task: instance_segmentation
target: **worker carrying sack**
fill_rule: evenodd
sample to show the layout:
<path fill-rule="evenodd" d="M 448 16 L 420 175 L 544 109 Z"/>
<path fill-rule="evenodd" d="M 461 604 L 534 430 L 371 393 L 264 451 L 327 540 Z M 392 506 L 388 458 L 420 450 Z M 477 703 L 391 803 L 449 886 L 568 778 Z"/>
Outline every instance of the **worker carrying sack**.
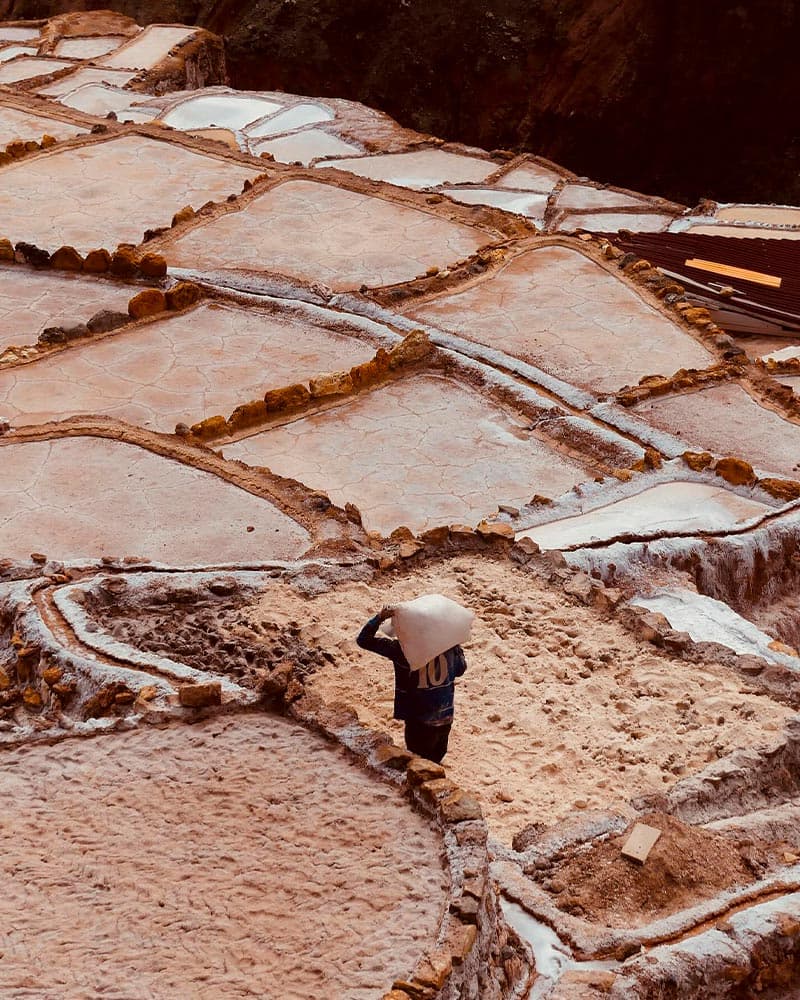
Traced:
<path fill-rule="evenodd" d="M 419 597 L 396 606 L 391 621 L 392 629 L 412 670 L 418 670 L 442 653 L 456 645 L 463 645 L 469 638 L 475 614 L 444 595 L 433 594 Z"/>

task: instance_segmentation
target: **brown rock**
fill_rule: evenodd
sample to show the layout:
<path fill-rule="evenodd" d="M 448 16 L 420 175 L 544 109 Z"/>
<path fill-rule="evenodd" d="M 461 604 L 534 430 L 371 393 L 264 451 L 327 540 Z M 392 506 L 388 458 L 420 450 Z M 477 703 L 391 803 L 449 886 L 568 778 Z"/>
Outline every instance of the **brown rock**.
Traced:
<path fill-rule="evenodd" d="M 415 786 L 434 779 L 445 777 L 445 769 L 440 765 L 423 758 L 415 756 L 409 763 L 406 772 L 407 780 L 410 785 Z"/>
<path fill-rule="evenodd" d="M 202 292 L 199 286 L 192 282 L 182 281 L 177 284 L 166 292 L 166 300 L 168 309 L 175 311 L 179 311 L 187 308 L 199 301 L 202 296 Z"/>
<path fill-rule="evenodd" d="M 221 682 L 215 681 L 205 683 L 185 684 L 180 687 L 178 692 L 180 704 L 185 707 L 198 708 L 221 704 Z"/>
<path fill-rule="evenodd" d="M 191 433 L 196 436 L 204 440 L 223 436 L 227 434 L 228 428 L 228 424 L 226 418 L 220 415 L 216 415 L 205 419 L 191 426 Z"/>
<path fill-rule="evenodd" d="M 135 248 L 131 245 L 120 245 L 111 257 L 110 268 L 111 273 L 120 277 L 132 277 L 136 275 L 138 268 L 138 257 Z"/>
<path fill-rule="evenodd" d="M 157 289 L 152 288 L 143 290 L 131 299 L 128 305 L 128 314 L 135 320 L 146 318 L 165 311 L 166 307 L 166 299 L 164 293 Z"/>
<path fill-rule="evenodd" d="M 171 224 L 174 227 L 182 223 L 189 221 L 195 217 L 195 212 L 191 205 L 187 205 L 182 208 L 173 216 Z"/>
<path fill-rule="evenodd" d="M 44 134 L 41 139 L 40 144 L 41 148 L 44 149 L 54 146 L 57 142 L 56 138 L 48 134 Z"/>
<path fill-rule="evenodd" d="M 388 356 L 389 368 L 394 369 L 400 366 L 414 363 L 428 356 L 434 349 L 426 333 L 422 330 L 413 330 L 398 344 L 391 349 Z"/>
<path fill-rule="evenodd" d="M 335 372 L 322 375 L 310 381 L 309 386 L 312 398 L 351 393 L 355 390 L 352 375 L 348 372 Z"/>
<path fill-rule="evenodd" d="M 443 800 L 440 805 L 442 819 L 448 823 L 457 823 L 469 820 L 482 819 L 482 810 L 477 800 L 463 791 L 459 790 Z"/>
<path fill-rule="evenodd" d="M 592 579 L 585 573 L 579 572 L 566 581 L 563 588 L 565 593 L 575 597 L 583 603 L 588 605 L 592 602 L 594 589 Z"/>
<path fill-rule="evenodd" d="M 638 617 L 635 629 L 637 637 L 646 641 L 654 642 L 659 640 L 663 633 L 671 629 L 668 619 L 663 614 L 656 612 L 650 612 Z"/>
<path fill-rule="evenodd" d="M 259 399 L 241 405 L 236 407 L 228 419 L 228 424 L 231 431 L 256 425 L 265 421 L 268 415 L 266 405 L 263 400 Z"/>
<path fill-rule="evenodd" d="M 14 159 L 18 159 L 24 156 L 26 152 L 25 143 L 19 139 L 15 139 L 6 145 L 5 149 L 6 153 Z"/>
<path fill-rule="evenodd" d="M 405 770 L 410 762 L 414 759 L 414 755 L 408 751 L 400 748 L 392 743 L 380 745 L 375 752 L 375 758 L 377 762 L 393 770 L 401 771 Z"/>
<path fill-rule="evenodd" d="M 758 479 L 758 486 L 777 499 L 787 502 L 793 501 L 800 498 L 800 483 L 789 480 L 783 480 L 772 478 Z"/>
<path fill-rule="evenodd" d="M 696 453 L 687 451 L 683 453 L 682 457 L 685 463 L 694 471 L 702 471 L 709 467 L 713 461 L 713 456 L 707 452 Z"/>
<path fill-rule="evenodd" d="M 107 250 L 103 249 L 97 249 L 89 252 L 84 259 L 83 270 L 90 273 L 105 273 L 110 269 L 111 263 L 111 256 Z"/>
<path fill-rule="evenodd" d="M 560 984 L 568 988 L 574 986 L 591 987 L 602 993 L 609 993 L 614 985 L 617 977 L 615 973 L 605 970 L 569 970 L 561 977 Z"/>
<path fill-rule="evenodd" d="M 0 151 L 0 166 L 4 166 L 9 164 L 9 163 L 13 162 L 13 157 L 4 150 Z"/>
<path fill-rule="evenodd" d="M 486 538 L 504 538 L 513 540 L 515 534 L 513 527 L 509 524 L 502 522 L 489 522 L 485 520 L 479 523 L 476 528 L 477 533 Z"/>
<path fill-rule="evenodd" d="M 10 240 L 6 239 L 0 239 L 0 261 L 15 261 L 15 255 L 14 248 Z"/>
<path fill-rule="evenodd" d="M 757 480 L 751 465 L 743 460 L 733 457 L 728 457 L 719 460 L 715 466 L 715 473 L 733 485 L 754 485 Z"/>
<path fill-rule="evenodd" d="M 414 539 L 412 540 L 406 540 L 401 542 L 399 548 L 399 554 L 400 558 L 405 559 L 411 558 L 419 552 L 425 547 L 423 542 Z"/>
<path fill-rule="evenodd" d="M 462 539 L 476 535 L 475 529 L 470 526 L 462 524 L 450 524 L 449 529 L 450 535 L 455 539 Z"/>
<path fill-rule="evenodd" d="M 382 378 L 388 369 L 388 353 L 381 348 L 374 358 L 350 369 L 350 375 L 353 385 L 356 390 L 373 384 Z"/>
<path fill-rule="evenodd" d="M 429 987 L 438 992 L 443 989 L 452 971 L 452 960 L 450 955 L 444 952 L 437 951 L 432 953 L 419 964 L 415 972 L 415 979 L 424 987 Z"/>
<path fill-rule="evenodd" d="M 656 449 L 649 447 L 645 448 L 643 463 L 644 462 L 644 470 L 654 470 L 662 468 L 662 458 L 660 453 Z"/>
<path fill-rule="evenodd" d="M 270 391 L 265 394 L 264 400 L 268 412 L 279 412 L 291 409 L 295 409 L 305 405 L 310 401 L 311 397 L 310 393 L 306 386 L 301 384 L 296 384 Z"/>
<path fill-rule="evenodd" d="M 48 686 L 52 687 L 61 681 L 63 674 L 62 668 L 57 667 L 47 667 L 42 673 L 42 678 Z"/>
<path fill-rule="evenodd" d="M 32 687 L 28 686 L 23 690 L 23 702 L 26 708 L 30 711 L 37 711 L 41 710 L 43 703 L 42 698 L 38 691 Z"/>
<path fill-rule="evenodd" d="M 417 791 L 421 799 L 430 805 L 434 805 L 440 800 L 445 797 L 453 794 L 459 790 L 455 783 L 446 777 L 432 779 L 419 785 Z"/>
<path fill-rule="evenodd" d="M 83 269 L 84 261 L 81 255 L 71 246 L 62 246 L 51 255 L 51 266 L 57 269 L 73 271 L 80 271 Z"/>
<path fill-rule="evenodd" d="M 9 675 L 4 668 L 0 667 L 0 691 L 4 691 L 11 687 L 12 682 Z"/>
<path fill-rule="evenodd" d="M 440 546 L 446 544 L 449 539 L 450 533 L 450 528 L 446 525 L 442 525 L 428 530 L 420 535 L 420 539 L 426 544 L 434 546 Z"/>
<path fill-rule="evenodd" d="M 150 252 L 143 255 L 139 262 L 139 270 L 141 274 L 148 277 L 159 278 L 164 277 L 167 272 L 167 266 L 165 258 L 162 255 Z"/>

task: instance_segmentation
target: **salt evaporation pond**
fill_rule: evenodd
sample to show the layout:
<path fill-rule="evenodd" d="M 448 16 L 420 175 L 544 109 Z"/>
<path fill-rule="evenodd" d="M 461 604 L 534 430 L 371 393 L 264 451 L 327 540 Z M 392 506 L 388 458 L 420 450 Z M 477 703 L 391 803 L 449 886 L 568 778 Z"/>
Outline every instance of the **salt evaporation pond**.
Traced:
<path fill-rule="evenodd" d="M 38 48 L 23 46 L 10 46 L 0 50 L 0 62 L 4 62 L 9 61 L 19 56 L 28 55 L 35 55 Z"/>
<path fill-rule="evenodd" d="M 539 221 L 543 220 L 544 214 L 547 204 L 547 195 L 531 192 L 522 192 L 504 191 L 485 188 L 478 189 L 474 188 L 452 189 L 442 188 L 442 193 L 459 203 L 496 207 L 509 212 L 526 216 Z"/>
<path fill-rule="evenodd" d="M 55 55 L 78 59 L 90 59 L 105 55 L 113 51 L 127 40 L 121 36 L 98 36 L 94 37 L 63 38 L 55 48 Z"/>
<path fill-rule="evenodd" d="M 282 106 L 274 102 L 255 97 L 241 97 L 233 95 L 207 95 L 182 102 L 162 117 L 164 122 L 179 130 L 185 130 L 215 126 L 233 129 L 241 129 L 251 122 L 280 110 Z"/>
<path fill-rule="evenodd" d="M 9 84 L 39 76 L 50 74 L 69 67 L 74 64 L 62 60 L 19 57 L 18 59 L 7 62 L 0 67 L 0 84 Z"/>
<path fill-rule="evenodd" d="M 357 147 L 345 142 L 337 137 L 319 129 L 308 129 L 284 137 L 267 139 L 251 144 L 251 150 L 257 155 L 266 152 L 271 154 L 276 161 L 286 163 L 300 162 L 307 167 L 314 159 L 358 154 L 362 151 Z"/>
<path fill-rule="evenodd" d="M 93 83 L 84 85 L 60 98 L 60 103 L 64 105 L 86 113 L 103 117 L 112 111 L 116 113 L 129 106 L 131 98 L 130 92 L 100 84 Z"/>
<path fill-rule="evenodd" d="M 763 504 L 740 496 L 724 489 L 698 483 L 679 482 L 661 484 L 607 506 L 530 528 L 518 533 L 517 538 L 530 537 L 544 549 L 565 549 L 597 541 L 605 541 L 624 535 L 665 535 L 679 533 L 727 530 L 766 513 L 770 508 Z"/>
<path fill-rule="evenodd" d="M 459 183 L 471 183 L 483 181 L 498 168 L 490 161 L 434 149 L 418 151 L 393 154 L 384 154 L 317 165 L 323 167 L 334 166 L 339 169 L 346 170 L 364 177 L 414 189 L 438 186 L 446 182 Z"/>
<path fill-rule="evenodd" d="M 248 129 L 248 135 L 252 137 L 273 136 L 309 125 L 328 121 L 334 118 L 333 112 L 328 109 L 318 105 L 307 103 L 303 103 L 287 109 L 271 118 Z"/>
<path fill-rule="evenodd" d="M 688 633 L 694 642 L 713 642 L 728 647 L 738 654 L 753 655 L 791 666 L 795 669 L 800 668 L 800 659 L 783 654 L 770 648 L 774 638 L 758 629 L 754 624 L 737 614 L 728 604 L 689 590 L 664 590 L 645 597 L 636 597 L 629 603 L 664 615 L 674 630 Z"/>

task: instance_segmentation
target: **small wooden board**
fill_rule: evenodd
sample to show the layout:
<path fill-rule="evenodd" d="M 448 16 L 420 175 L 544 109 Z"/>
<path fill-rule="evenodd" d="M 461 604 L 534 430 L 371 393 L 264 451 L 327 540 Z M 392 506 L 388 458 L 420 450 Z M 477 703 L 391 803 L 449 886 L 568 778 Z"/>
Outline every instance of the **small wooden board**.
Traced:
<path fill-rule="evenodd" d="M 622 855 L 641 864 L 645 862 L 651 850 L 660 837 L 662 831 L 642 823 L 636 823 L 629 837 L 621 849 Z"/>

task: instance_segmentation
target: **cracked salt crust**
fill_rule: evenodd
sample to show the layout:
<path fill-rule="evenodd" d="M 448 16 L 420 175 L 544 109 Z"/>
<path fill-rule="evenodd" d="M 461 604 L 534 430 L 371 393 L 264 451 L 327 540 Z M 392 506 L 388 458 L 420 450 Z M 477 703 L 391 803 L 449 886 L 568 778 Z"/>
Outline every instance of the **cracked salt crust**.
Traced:
<path fill-rule="evenodd" d="M 341 156 L 361 152 L 355 145 L 345 142 L 337 137 L 319 129 L 308 129 L 287 136 L 250 142 L 251 149 L 256 156 L 264 152 L 270 153 L 276 161 L 286 163 L 300 162 L 307 166 L 315 158 Z"/>
<path fill-rule="evenodd" d="M 10 873 L 0 904 L 4 936 L 0 991 L 8 997 L 22 990 L 38 997 L 131 996 L 173 997 L 195 1000 L 252 995 L 301 1000 L 322 995 L 379 1000 L 395 978 L 408 976 L 436 933 L 446 895 L 440 836 L 404 802 L 400 791 L 375 780 L 329 743 L 280 718 L 260 714 L 206 720 L 191 726 L 148 727 L 99 739 L 69 741 L 10 752 L 0 777 L 3 801 L 26 804 L 5 814 L 4 870 Z"/>
<path fill-rule="evenodd" d="M 705 349 L 612 274 L 578 252 L 560 247 L 544 247 L 517 257 L 498 272 L 462 292 L 447 294 L 408 311 L 412 318 L 520 358 L 574 384 L 601 391 L 614 391 L 654 372 L 671 374 L 679 368 L 706 368 L 715 360 Z"/>
<path fill-rule="evenodd" d="M 171 48 L 195 34 L 197 29 L 191 27 L 152 25 L 143 30 L 132 40 L 101 60 L 104 66 L 141 69 L 149 69 L 167 57 Z"/>
<path fill-rule="evenodd" d="M 24 558 L 39 550 L 58 560 L 106 553 L 120 556 L 131 553 L 180 565 L 209 560 L 246 561 L 296 556 L 309 544 L 307 532 L 271 504 L 214 476 L 127 444 L 99 438 L 70 438 L 51 441 L 13 444 L 0 448 L 4 476 L 0 486 L 0 550 L 10 558 Z M 256 529 L 247 533 L 248 524 Z"/>
<path fill-rule="evenodd" d="M 578 463 L 562 456 L 526 431 L 525 427 L 473 390 L 436 376 L 420 376 L 404 380 L 353 400 L 330 411 L 300 419 L 224 448 L 226 457 L 268 467 L 280 475 L 296 478 L 312 489 L 325 489 L 336 504 L 356 503 L 368 528 L 388 533 L 402 523 L 415 531 L 448 522 L 474 523 L 495 511 L 498 501 L 521 505 L 536 493 L 560 494 L 588 476 Z"/>
<path fill-rule="evenodd" d="M 88 320 L 98 311 L 105 309 L 126 313 L 133 289 L 129 286 L 56 271 L 40 271 L 9 265 L 0 265 L 0 353 L 8 345 L 33 343 L 44 328 L 51 326 L 71 326 Z"/>
<path fill-rule="evenodd" d="M 62 60 L 41 58 L 21 57 L 0 65 L 0 84 L 11 84 L 39 76 L 56 72 L 69 67 L 74 64 Z"/>
<path fill-rule="evenodd" d="M 192 423 L 216 414 L 228 415 L 238 404 L 263 396 L 265 391 L 311 378 L 322 372 L 351 367 L 369 359 L 375 351 L 371 345 L 303 319 L 207 304 L 181 316 L 153 321 L 145 326 L 72 348 L 23 367 L 0 371 L 0 412 L 16 426 L 39 423 L 80 413 L 98 413 L 171 433 L 177 422 Z"/>
<path fill-rule="evenodd" d="M 742 205 L 730 205 L 728 206 L 720 206 L 716 214 L 716 218 L 723 221 L 763 223 L 778 226 L 800 226 L 800 208 L 784 206 Z"/>
<path fill-rule="evenodd" d="M 604 507 L 597 508 L 582 514 L 545 523 L 519 533 L 517 537 L 531 537 L 544 549 L 560 549 L 630 534 L 646 535 L 729 530 L 768 513 L 771 509 L 760 503 L 739 496 L 724 489 L 699 483 L 676 482 L 664 483 Z"/>
<path fill-rule="evenodd" d="M 5 25 L 0 25 L 0 40 L 17 41 L 28 41 L 39 38 L 40 32 L 39 28 L 18 26 Z"/>
<path fill-rule="evenodd" d="M 219 268 L 274 271 L 313 281 L 322 281 L 335 290 L 351 289 L 360 285 L 381 286 L 413 279 L 432 265 L 446 265 L 471 254 L 488 242 L 486 233 L 386 200 L 314 181 L 286 181 L 253 199 L 246 206 L 183 234 L 165 251 L 170 265 L 199 271 Z"/>
<path fill-rule="evenodd" d="M 635 414 L 657 427 L 677 435 L 684 441 L 688 450 L 707 450 L 719 456 L 736 456 L 744 459 L 756 467 L 795 478 L 800 470 L 800 425 L 784 419 L 773 411 L 759 405 L 738 384 L 716 386 L 705 390 L 645 401 L 634 408 Z"/>
<path fill-rule="evenodd" d="M 240 190 L 244 181 L 257 176 L 257 169 L 197 153 L 167 142 L 130 135 L 46 155 L 4 167 L 0 196 L 0 212 L 6 233 L 14 240 L 23 239 L 52 251 L 66 243 L 83 253 L 98 247 L 113 247 L 122 242 L 140 243 L 145 229 L 169 224 L 173 214 L 186 204 L 201 205 L 210 199 L 219 200 Z"/>
<path fill-rule="evenodd" d="M 334 167 L 365 177 L 415 189 L 437 186 L 446 182 L 457 183 L 480 182 L 496 171 L 497 165 L 490 161 L 434 149 L 340 160 L 335 163 L 316 165 L 321 168 Z"/>
<path fill-rule="evenodd" d="M 62 120 L 28 112 L 0 105 L 0 147 L 17 138 L 39 140 L 47 133 L 60 141 L 88 132 L 88 128 L 75 125 Z"/>

